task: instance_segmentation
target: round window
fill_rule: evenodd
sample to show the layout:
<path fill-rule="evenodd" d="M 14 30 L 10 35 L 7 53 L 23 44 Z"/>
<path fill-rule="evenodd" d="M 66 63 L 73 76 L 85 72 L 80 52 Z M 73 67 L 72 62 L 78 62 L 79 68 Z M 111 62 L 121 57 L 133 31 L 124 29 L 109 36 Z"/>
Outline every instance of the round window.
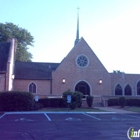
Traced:
<path fill-rule="evenodd" d="M 76 59 L 76 63 L 79 67 L 83 67 L 81 68 L 88 66 L 89 62 L 88 57 L 84 55 L 80 55 L 79 56 L 78 55 Z"/>

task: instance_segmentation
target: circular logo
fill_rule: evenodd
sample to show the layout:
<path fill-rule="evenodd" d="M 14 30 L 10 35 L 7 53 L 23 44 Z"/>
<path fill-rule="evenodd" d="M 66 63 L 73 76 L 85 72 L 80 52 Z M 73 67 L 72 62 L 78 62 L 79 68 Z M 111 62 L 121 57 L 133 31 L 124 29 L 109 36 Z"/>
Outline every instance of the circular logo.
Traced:
<path fill-rule="evenodd" d="M 129 140 L 133 140 L 132 139 L 134 135 L 134 128 L 132 127 L 130 127 L 127 132 L 127 136 Z"/>

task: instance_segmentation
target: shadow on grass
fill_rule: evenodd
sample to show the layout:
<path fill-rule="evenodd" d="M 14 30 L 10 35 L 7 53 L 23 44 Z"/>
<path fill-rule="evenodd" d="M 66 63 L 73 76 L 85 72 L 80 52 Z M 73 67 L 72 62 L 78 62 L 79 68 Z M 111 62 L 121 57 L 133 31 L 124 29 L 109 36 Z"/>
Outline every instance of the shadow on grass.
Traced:
<path fill-rule="evenodd" d="M 136 112 L 140 113 L 140 107 L 134 107 L 136 106 L 132 107 L 127 106 L 123 108 L 125 109 L 124 110 L 135 112 Z"/>
<path fill-rule="evenodd" d="M 62 111 L 67 112 L 106 112 L 97 108 L 78 108 L 71 110 L 73 109 L 67 108 L 43 108 L 37 111 L 45 111 L 50 112 L 48 111 L 53 112 L 64 112 Z"/>

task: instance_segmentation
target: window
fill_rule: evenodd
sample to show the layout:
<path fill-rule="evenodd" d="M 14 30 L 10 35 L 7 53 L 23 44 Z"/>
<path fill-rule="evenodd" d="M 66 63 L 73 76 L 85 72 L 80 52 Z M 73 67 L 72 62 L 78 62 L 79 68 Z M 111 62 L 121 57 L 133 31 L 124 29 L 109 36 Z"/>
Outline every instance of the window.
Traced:
<path fill-rule="evenodd" d="M 127 95 L 132 95 L 132 91 L 130 86 L 131 85 L 127 84 L 124 90 L 124 94 Z"/>
<path fill-rule="evenodd" d="M 122 88 L 119 83 L 115 88 L 115 95 L 122 95 Z"/>
<path fill-rule="evenodd" d="M 88 57 L 84 55 L 79 55 L 78 57 L 77 55 L 76 61 L 76 65 L 82 68 L 87 67 L 89 63 Z"/>
<path fill-rule="evenodd" d="M 33 83 L 32 82 L 29 86 L 29 92 L 34 93 L 36 93 L 36 85 Z"/>

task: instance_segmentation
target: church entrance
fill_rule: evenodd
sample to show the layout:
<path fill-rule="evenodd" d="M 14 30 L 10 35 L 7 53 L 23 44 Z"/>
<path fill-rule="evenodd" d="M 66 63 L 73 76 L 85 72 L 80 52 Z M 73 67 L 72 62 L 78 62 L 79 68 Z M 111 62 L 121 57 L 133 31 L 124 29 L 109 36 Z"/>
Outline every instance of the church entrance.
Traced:
<path fill-rule="evenodd" d="M 84 81 L 80 81 L 80 82 L 76 84 L 75 89 L 75 91 L 79 91 L 79 92 L 83 93 L 84 97 L 87 95 L 90 95 L 90 88 L 88 84 Z"/>

